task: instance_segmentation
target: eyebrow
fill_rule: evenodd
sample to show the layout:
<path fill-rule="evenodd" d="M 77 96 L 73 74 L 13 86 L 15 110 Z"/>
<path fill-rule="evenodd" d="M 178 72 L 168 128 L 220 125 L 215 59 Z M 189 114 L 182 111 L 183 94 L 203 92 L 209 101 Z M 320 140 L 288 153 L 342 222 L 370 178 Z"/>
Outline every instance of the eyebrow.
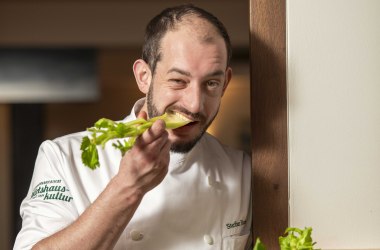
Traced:
<path fill-rule="evenodd" d="M 168 74 L 173 72 L 181 74 L 187 76 L 191 76 L 190 72 L 182 70 L 178 68 L 174 68 L 176 67 L 172 68 L 167 72 Z"/>
<path fill-rule="evenodd" d="M 187 71 L 174 67 L 175 68 L 172 68 L 167 72 L 168 74 L 173 72 L 178 73 L 182 75 L 189 76 L 187 77 L 191 76 L 191 73 Z M 207 77 L 221 76 L 224 75 L 225 72 L 221 70 L 217 70 L 207 75 Z"/>

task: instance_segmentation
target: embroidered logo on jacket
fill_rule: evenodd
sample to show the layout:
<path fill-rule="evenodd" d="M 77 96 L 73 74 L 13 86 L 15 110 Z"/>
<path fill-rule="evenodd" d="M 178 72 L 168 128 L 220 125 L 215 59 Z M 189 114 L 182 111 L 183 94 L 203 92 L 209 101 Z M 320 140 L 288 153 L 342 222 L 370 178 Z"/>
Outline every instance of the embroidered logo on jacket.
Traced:
<path fill-rule="evenodd" d="M 235 221 L 232 223 L 227 223 L 226 225 L 227 229 L 230 229 L 245 225 L 246 224 L 246 220 L 238 220 L 240 221 Z"/>
<path fill-rule="evenodd" d="M 32 199 L 39 198 L 43 198 L 43 200 L 59 200 L 67 202 L 71 202 L 73 198 L 73 197 L 70 196 L 69 189 L 65 186 L 63 184 L 61 180 L 49 180 L 41 182 L 40 182 L 33 190 L 31 197 Z"/>

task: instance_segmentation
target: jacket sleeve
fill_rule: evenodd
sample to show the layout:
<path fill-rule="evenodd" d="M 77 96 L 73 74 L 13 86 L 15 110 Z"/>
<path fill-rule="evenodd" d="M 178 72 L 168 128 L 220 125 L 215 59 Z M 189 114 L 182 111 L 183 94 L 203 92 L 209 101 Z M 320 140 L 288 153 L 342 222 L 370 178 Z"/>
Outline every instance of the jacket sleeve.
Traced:
<path fill-rule="evenodd" d="M 14 249 L 31 249 L 33 245 L 39 241 L 64 228 L 72 222 L 78 217 L 78 213 L 74 205 L 74 198 L 71 194 L 70 189 L 72 187 L 67 186 L 63 169 L 65 163 L 63 155 L 53 141 L 46 141 L 42 143 L 38 152 L 33 175 L 27 195 L 23 201 L 20 208 L 20 214 L 22 218 L 22 227 L 16 238 Z"/>

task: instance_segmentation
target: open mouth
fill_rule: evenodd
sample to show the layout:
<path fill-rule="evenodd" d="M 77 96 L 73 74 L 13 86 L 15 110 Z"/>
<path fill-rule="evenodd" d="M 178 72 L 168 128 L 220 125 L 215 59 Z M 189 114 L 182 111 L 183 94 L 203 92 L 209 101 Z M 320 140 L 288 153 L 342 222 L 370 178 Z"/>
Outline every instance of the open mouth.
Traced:
<path fill-rule="evenodd" d="M 174 128 L 171 128 L 178 132 L 185 133 L 189 132 L 191 128 L 193 128 L 200 123 L 201 123 L 201 117 L 195 117 L 190 115 L 192 114 L 187 114 L 187 113 L 175 110 L 167 110 L 166 113 L 168 113 L 172 118 L 173 116 L 173 121 L 176 120 L 176 122 L 181 123 L 181 126 L 178 126 Z"/>
<path fill-rule="evenodd" d="M 199 123 L 199 121 L 191 118 L 180 112 L 176 111 L 170 111 L 171 114 L 175 115 L 178 119 L 179 120 L 184 122 L 185 124 L 175 129 L 177 130 L 181 130 L 181 128 L 184 129 L 189 128 Z"/>
<path fill-rule="evenodd" d="M 199 121 L 195 121 L 191 122 L 181 127 L 190 127 L 197 124 L 198 122 Z"/>
<path fill-rule="evenodd" d="M 166 128 L 169 129 L 176 129 L 180 127 L 184 126 L 193 121 L 180 113 L 172 111 L 166 111 L 163 115 L 155 117 L 149 120 L 150 121 L 154 122 L 155 120 L 160 119 L 164 120 L 166 124 Z"/>
<path fill-rule="evenodd" d="M 195 116 L 188 115 L 184 113 L 179 111 L 170 110 L 168 111 L 167 112 L 174 115 L 179 119 L 185 121 L 187 121 L 191 123 L 192 122 L 199 122 L 201 121 L 201 117 L 199 116 L 193 115 Z"/>
<path fill-rule="evenodd" d="M 189 118 L 183 114 L 179 112 L 175 111 L 169 111 L 167 112 L 174 115 L 180 120 L 185 121 L 190 123 L 193 122 L 192 119 Z"/>

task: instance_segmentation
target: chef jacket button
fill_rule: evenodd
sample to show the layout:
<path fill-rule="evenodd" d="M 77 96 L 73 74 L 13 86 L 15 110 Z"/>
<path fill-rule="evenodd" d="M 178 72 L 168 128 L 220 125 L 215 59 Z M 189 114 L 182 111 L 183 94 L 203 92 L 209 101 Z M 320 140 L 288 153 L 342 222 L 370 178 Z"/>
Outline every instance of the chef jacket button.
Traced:
<path fill-rule="evenodd" d="M 207 182 L 210 187 L 216 186 L 215 185 L 216 183 L 213 177 L 212 176 L 208 176 L 207 178 Z"/>
<path fill-rule="evenodd" d="M 138 241 L 142 239 L 143 238 L 143 234 L 139 231 L 135 230 L 132 230 L 130 233 L 131 239 L 134 241 Z"/>
<path fill-rule="evenodd" d="M 205 243 L 207 243 L 209 245 L 213 245 L 214 242 L 212 237 L 211 236 L 206 234 L 205 236 L 204 234 L 204 239 Z"/>

